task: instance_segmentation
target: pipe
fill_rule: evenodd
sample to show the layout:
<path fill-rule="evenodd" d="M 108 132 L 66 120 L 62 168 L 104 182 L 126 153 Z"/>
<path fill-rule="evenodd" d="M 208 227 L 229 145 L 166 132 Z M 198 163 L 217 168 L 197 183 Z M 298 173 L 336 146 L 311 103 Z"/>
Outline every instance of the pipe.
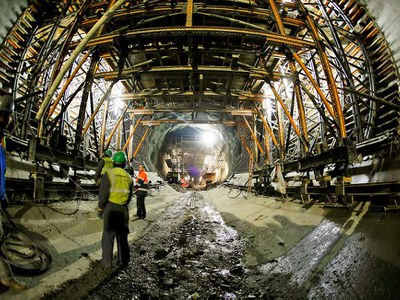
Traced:
<path fill-rule="evenodd" d="M 98 29 L 110 19 L 118 8 L 124 4 L 128 0 L 120 0 L 112 6 L 98 21 L 91 29 L 81 41 L 72 53 L 68 60 L 60 71 L 50 87 L 40 107 L 35 119 L 39 122 L 42 117 L 44 112 L 51 100 L 54 94 L 62 80 L 64 76 L 72 65 L 76 58 L 81 52 L 85 47 L 92 37 L 94 36 Z"/>

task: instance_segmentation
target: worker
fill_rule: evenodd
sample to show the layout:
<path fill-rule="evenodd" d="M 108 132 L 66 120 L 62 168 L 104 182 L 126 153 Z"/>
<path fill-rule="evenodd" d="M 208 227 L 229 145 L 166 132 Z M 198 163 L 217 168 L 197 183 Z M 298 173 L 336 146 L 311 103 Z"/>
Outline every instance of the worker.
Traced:
<path fill-rule="evenodd" d="M 102 264 L 107 267 L 112 267 L 112 261 L 114 240 L 116 237 L 119 262 L 123 267 L 128 264 L 130 257 L 128 241 L 129 226 L 128 225 L 129 220 L 128 207 L 133 191 L 133 182 L 131 177 L 124 169 L 126 162 L 126 156 L 124 152 L 118 151 L 113 158 L 114 167 L 107 170 L 101 179 L 99 190 L 99 198 L 97 210 L 98 216 L 103 218 L 102 253 Z"/>
<path fill-rule="evenodd" d="M 103 158 L 100 161 L 97 167 L 95 175 L 95 180 L 97 185 L 99 185 L 100 184 L 101 176 L 104 175 L 107 170 L 113 168 L 112 152 L 110 149 L 107 149 L 104 154 Z"/>
<path fill-rule="evenodd" d="M 143 165 L 139 165 L 139 171 L 138 175 L 136 179 L 136 186 L 137 208 L 137 216 L 140 218 L 146 218 L 145 197 L 147 196 L 148 184 L 148 178 L 147 174 Z"/>
<path fill-rule="evenodd" d="M 1 143 L 0 148 L 0 200 L 1 204 L 0 219 L 0 283 L 4 286 L 19 291 L 26 289 L 27 287 L 26 285 L 17 281 L 14 277 L 11 268 L 7 259 L 3 252 L 5 240 L 5 235 L 3 227 L 3 221 L 5 222 L 8 218 L 5 212 L 8 202 L 5 187 L 6 160 L 5 149 L 5 139 L 3 130 L 6 128 L 10 120 L 10 117 L 13 112 L 14 108 L 14 103 L 13 99 L 11 95 L 5 94 L 7 95 L 0 95 L 0 139 Z"/>

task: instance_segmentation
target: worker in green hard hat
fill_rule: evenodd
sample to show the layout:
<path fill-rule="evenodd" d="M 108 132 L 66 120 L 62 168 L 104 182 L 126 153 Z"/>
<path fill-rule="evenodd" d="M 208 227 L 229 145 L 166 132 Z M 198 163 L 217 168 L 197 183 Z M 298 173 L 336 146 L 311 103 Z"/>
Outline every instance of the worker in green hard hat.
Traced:
<path fill-rule="evenodd" d="M 97 167 L 95 175 L 95 180 L 97 185 L 99 185 L 100 184 L 101 176 L 104 175 L 107 170 L 113 168 L 112 152 L 110 149 L 107 149 L 104 153 L 104 154 Z"/>
<path fill-rule="evenodd" d="M 6 235 L 4 231 L 3 224 L 7 223 L 8 218 L 5 212 L 8 203 L 5 185 L 6 162 L 5 143 L 5 135 L 3 131 L 8 125 L 14 109 L 14 98 L 9 94 L 0 95 L 0 204 L 1 202 L 0 211 L 0 285 L 19 291 L 26 289 L 26 285 L 16 280 L 12 272 L 10 265 L 4 252 L 4 246 Z"/>
<path fill-rule="evenodd" d="M 120 151 L 113 156 L 114 167 L 107 170 L 101 180 L 99 190 L 99 198 L 97 210 L 98 216 L 103 218 L 102 253 L 102 264 L 107 267 L 112 267 L 112 261 L 114 240 L 116 237 L 117 243 L 119 263 L 124 267 L 128 264 L 130 257 L 128 241 L 129 226 L 128 225 L 129 220 L 128 207 L 133 191 L 133 182 L 131 177 L 124 169 L 127 160 L 124 152 Z"/>

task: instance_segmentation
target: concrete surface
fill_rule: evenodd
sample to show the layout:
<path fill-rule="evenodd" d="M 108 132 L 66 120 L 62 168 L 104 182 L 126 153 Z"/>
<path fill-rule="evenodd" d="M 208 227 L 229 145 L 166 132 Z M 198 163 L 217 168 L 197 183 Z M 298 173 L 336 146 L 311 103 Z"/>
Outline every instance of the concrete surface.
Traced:
<path fill-rule="evenodd" d="M 393 53 L 395 60 L 397 64 L 398 72 L 400 65 L 400 1 L 396 0 L 361 0 L 362 3 L 366 4 L 367 8 L 370 13 L 375 19 L 378 25 L 384 34 Z"/>
<path fill-rule="evenodd" d="M 70 201 L 72 202 L 57 203 L 46 205 L 36 205 L 28 204 L 9 207 L 8 211 L 13 217 L 13 221 L 32 231 L 35 237 L 52 255 L 52 267 L 46 273 L 33 277 L 26 277 L 18 276 L 17 278 L 29 286 L 28 290 L 18 293 L 11 290 L 6 291 L 0 290 L 0 299 L 39 299 L 45 294 L 60 286 L 67 281 L 79 277 L 89 269 L 91 262 L 101 259 L 101 248 L 100 243 L 102 232 L 102 220 L 98 219 L 94 210 L 97 205 L 97 201 Z M 162 187 L 160 193 L 154 192 L 154 195 L 146 197 L 146 207 L 148 211 L 147 220 L 132 220 L 132 216 L 136 213 L 136 197 L 130 204 L 130 229 L 129 240 L 134 241 L 148 225 L 152 221 L 162 214 L 166 207 L 172 204 L 180 194 L 168 186 Z M 76 213 L 72 214 L 76 209 L 80 209 Z"/>
<path fill-rule="evenodd" d="M 236 230 L 242 240 L 247 242 L 243 255 L 243 263 L 248 267 L 261 273 L 275 296 L 284 298 L 291 292 L 301 292 L 298 297 L 317 298 L 338 298 L 343 299 L 379 297 L 393 299 L 400 282 L 400 214 L 376 212 L 370 202 L 356 203 L 353 209 L 330 209 L 315 205 L 303 207 L 300 203 L 279 198 L 247 196 L 242 192 L 221 187 L 212 190 L 200 192 L 206 200 L 211 202 L 220 213 L 227 226 Z M 96 218 L 94 211 L 96 201 L 73 201 L 69 202 L 39 205 L 12 206 L 9 210 L 15 221 L 31 230 L 36 238 L 50 251 L 53 257 L 52 268 L 42 275 L 31 277 L 17 277 L 29 285 L 30 289 L 18 294 L 13 291 L 0 290 L 0 299 L 39 299 L 45 294 L 60 287 L 69 280 L 79 278 L 87 272 L 94 261 L 99 260 L 101 255 L 100 242 L 102 230 L 102 221 Z M 182 194 L 165 185 L 155 195 L 147 197 L 148 219 L 131 221 L 129 239 L 136 248 L 135 241 L 150 225 L 163 216 L 166 210 L 180 201 Z M 131 203 L 131 215 L 135 213 L 135 203 Z M 77 212 L 71 215 L 78 208 Z"/>

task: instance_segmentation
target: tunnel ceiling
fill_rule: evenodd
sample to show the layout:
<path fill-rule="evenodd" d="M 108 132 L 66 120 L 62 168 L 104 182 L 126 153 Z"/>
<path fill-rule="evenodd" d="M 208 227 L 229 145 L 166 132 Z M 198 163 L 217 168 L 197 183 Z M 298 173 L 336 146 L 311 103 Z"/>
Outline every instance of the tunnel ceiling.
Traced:
<path fill-rule="evenodd" d="M 355 0 L 253 1 L 110 1 L 34 1 L 25 9 L 9 32 L 0 48 L 0 81 L 2 90 L 12 92 L 17 101 L 17 113 L 10 131 L 16 141 L 36 140 L 40 144 L 81 157 L 95 160 L 103 149 L 124 149 L 130 159 L 148 159 L 148 154 L 159 150 L 151 146 L 153 139 L 162 136 L 163 125 L 213 124 L 236 131 L 237 140 L 243 144 L 243 152 L 252 153 L 260 164 L 277 160 L 290 161 L 352 142 L 360 144 L 391 138 L 399 124 L 399 90 L 397 69 L 390 50 L 381 32 L 362 4 Z"/>

